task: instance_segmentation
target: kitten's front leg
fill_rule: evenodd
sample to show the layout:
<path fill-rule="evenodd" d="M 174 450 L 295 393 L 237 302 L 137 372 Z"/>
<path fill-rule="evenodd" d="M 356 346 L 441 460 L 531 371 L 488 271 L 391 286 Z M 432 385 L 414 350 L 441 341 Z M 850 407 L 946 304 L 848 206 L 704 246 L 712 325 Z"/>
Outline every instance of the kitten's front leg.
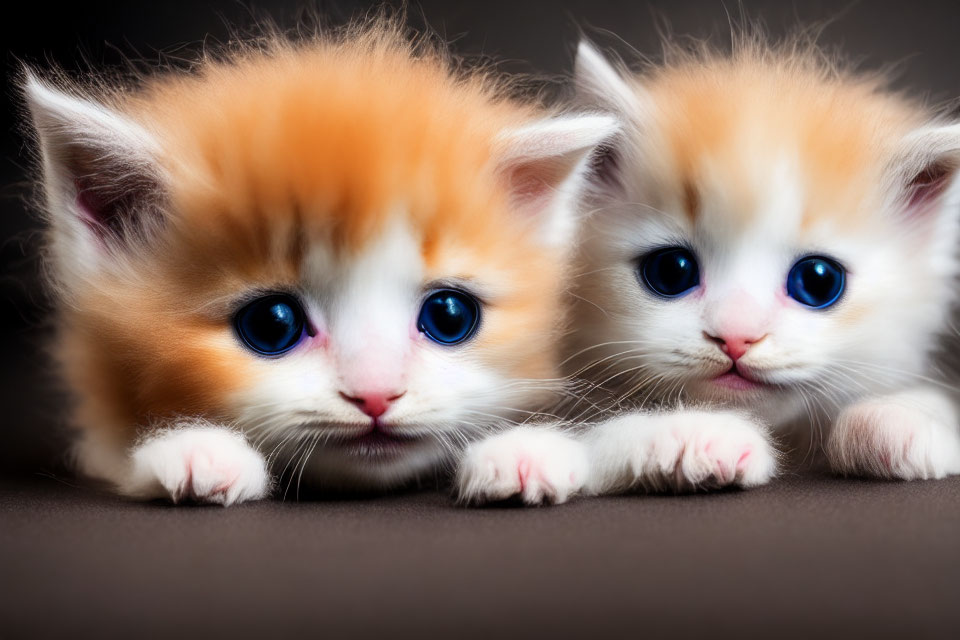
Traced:
<path fill-rule="evenodd" d="M 590 454 L 591 475 L 586 491 L 595 494 L 616 493 L 639 488 L 651 491 L 687 491 L 735 486 L 747 488 L 767 483 L 776 473 L 777 455 L 764 426 L 740 414 L 726 411 L 681 410 L 672 412 L 627 414 L 600 424 L 585 435 Z"/>
<path fill-rule="evenodd" d="M 253 448 L 239 432 L 203 420 L 191 420 L 173 424 L 167 428 L 155 432 L 137 444 L 131 451 L 127 472 L 117 482 L 121 494 L 141 499 L 167 499 L 175 503 L 186 501 L 227 505 L 264 498 L 268 493 L 271 483 L 265 459 L 260 452 Z"/>
<path fill-rule="evenodd" d="M 827 455 L 832 468 L 841 474 L 906 480 L 938 478 L 960 473 L 960 432 L 956 407 L 942 391 L 931 388 L 919 388 L 862 401 L 845 409 L 835 421 L 826 447 Z"/>
<path fill-rule="evenodd" d="M 560 504 L 579 492 L 587 479 L 588 463 L 585 446 L 573 437 L 547 425 L 517 427 L 471 444 L 465 451 L 458 470 L 456 482 L 458 498 L 462 503 L 475 504 L 497 501 L 517 497 L 527 504 Z"/>

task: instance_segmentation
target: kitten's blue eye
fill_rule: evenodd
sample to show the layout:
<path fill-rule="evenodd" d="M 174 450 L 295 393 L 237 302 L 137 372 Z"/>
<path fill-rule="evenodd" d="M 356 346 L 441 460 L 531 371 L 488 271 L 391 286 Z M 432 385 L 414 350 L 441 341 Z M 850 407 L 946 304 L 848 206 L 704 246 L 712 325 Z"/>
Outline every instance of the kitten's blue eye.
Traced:
<path fill-rule="evenodd" d="M 264 355 L 279 355 L 289 350 L 299 342 L 304 333 L 305 315 L 299 302 L 291 296 L 282 294 L 274 294 L 257 299 L 241 309 L 235 317 L 235 329 L 242 340 L 251 350 Z"/>
<path fill-rule="evenodd" d="M 804 305 L 816 309 L 826 308 L 837 302 L 843 292 L 845 284 L 845 273 L 844 268 L 832 259 L 820 256 L 809 256 L 796 262 L 791 269 L 787 278 L 787 289 L 788 295 Z"/>
<path fill-rule="evenodd" d="M 666 297 L 678 297 L 688 292 L 699 285 L 700 281 L 699 268 L 695 257 L 688 249 L 681 247 L 671 247 L 654 251 L 643 258 L 639 269 L 641 278 L 645 285 L 656 294 Z"/>
<path fill-rule="evenodd" d="M 478 326 L 480 315 L 480 307 L 478 301 L 467 293 L 457 290 L 447 289 L 434 292 L 426 299 L 421 308 L 418 320 L 418 329 L 435 342 L 445 345 L 453 345 L 465 341 L 474 335 Z"/>

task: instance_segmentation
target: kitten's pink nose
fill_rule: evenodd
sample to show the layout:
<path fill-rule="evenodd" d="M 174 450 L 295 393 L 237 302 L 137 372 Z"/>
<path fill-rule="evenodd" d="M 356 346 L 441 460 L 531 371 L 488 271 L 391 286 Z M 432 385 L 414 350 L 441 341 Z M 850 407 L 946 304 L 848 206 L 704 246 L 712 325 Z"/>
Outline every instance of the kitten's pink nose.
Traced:
<path fill-rule="evenodd" d="M 355 392 L 348 394 L 341 391 L 339 395 L 352 404 L 353 404 L 367 415 L 375 419 L 380 417 L 389 409 L 390 405 L 404 395 L 405 391 L 399 393 L 383 391 L 371 391 Z"/>
<path fill-rule="evenodd" d="M 754 337 L 749 337 L 735 334 L 715 336 L 706 333 L 708 338 L 718 344 L 722 351 L 725 353 L 735 362 L 741 358 L 750 348 L 754 344 L 762 339 L 766 336 Z"/>

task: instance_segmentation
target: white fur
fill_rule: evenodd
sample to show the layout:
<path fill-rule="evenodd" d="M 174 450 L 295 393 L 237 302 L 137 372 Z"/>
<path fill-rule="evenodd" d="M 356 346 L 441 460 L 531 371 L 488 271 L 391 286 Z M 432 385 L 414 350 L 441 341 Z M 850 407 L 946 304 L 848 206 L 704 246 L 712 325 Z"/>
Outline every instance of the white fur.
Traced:
<path fill-rule="evenodd" d="M 588 491 L 595 494 L 626 491 L 631 489 L 686 491 L 733 486 L 747 488 L 764 484 L 774 477 L 777 467 L 777 456 L 764 426 L 740 414 L 726 411 L 683 410 L 675 412 L 656 414 L 630 414 L 609 421 L 591 430 L 585 439 L 590 449 L 592 468 Z"/>
<path fill-rule="evenodd" d="M 202 421 L 197 420 L 180 424 L 158 431 L 134 447 L 130 454 L 130 467 L 126 477 L 121 482 L 119 488 L 122 494 L 141 499 L 168 499 L 173 502 L 190 501 L 228 506 L 235 503 L 261 499 L 269 493 L 270 483 L 266 461 L 261 453 L 251 447 L 240 433 Z"/>
<path fill-rule="evenodd" d="M 939 477 L 960 471 L 959 433 L 951 380 L 930 386 L 939 376 L 930 359 L 950 329 L 950 314 L 956 291 L 960 183 L 955 178 L 935 208 L 911 219 L 903 213 L 903 181 L 935 162 L 956 163 L 960 140 L 960 124 L 930 123 L 903 139 L 888 172 L 871 196 L 874 225 L 855 230 L 830 220 L 808 229 L 799 223 L 807 195 L 803 175 L 787 147 L 776 148 L 746 130 L 738 141 L 739 160 L 756 200 L 757 212 L 741 212 L 724 178 L 724 169 L 705 156 L 699 169 L 700 214 L 693 225 L 674 194 L 665 192 L 651 170 L 661 148 L 641 102 L 631 107 L 617 72 L 590 47 L 581 47 L 577 84 L 589 104 L 602 103 L 605 91 L 618 98 L 604 101 L 611 109 L 633 109 L 619 117 L 630 125 L 620 139 L 617 189 L 598 184 L 581 249 L 581 276 L 576 279 L 576 327 L 571 370 L 601 386 L 617 381 L 619 393 L 641 401 L 713 403 L 745 410 L 772 426 L 826 432 L 837 422 L 826 453 L 839 472 L 901 478 Z M 783 298 L 786 275 L 798 255 L 808 252 L 833 256 L 849 268 L 844 303 L 865 309 L 853 322 L 843 322 L 831 311 L 813 311 Z M 654 248 L 680 242 L 692 246 L 700 263 L 702 286 L 698 294 L 667 301 L 649 292 L 637 281 L 637 259 Z M 730 361 L 712 339 L 721 324 L 733 321 L 762 337 L 739 362 L 757 379 L 772 384 L 750 393 L 728 393 L 707 382 L 730 367 Z M 595 472 L 618 480 L 610 485 L 621 489 L 627 481 L 622 467 Z M 595 450 L 617 451 L 619 435 L 611 434 L 611 442 Z M 644 90 L 632 84 L 639 101 Z M 646 439 L 642 429 L 635 434 L 641 443 Z"/>
<path fill-rule="evenodd" d="M 577 435 L 556 430 L 547 425 L 518 427 L 471 445 L 466 451 L 458 473 L 457 490 L 459 499 L 468 503 L 484 503 L 517 497 L 527 504 L 559 504 L 578 494 L 599 495 L 637 490 L 682 492 L 729 487 L 749 488 L 768 483 L 777 474 L 777 455 L 765 426 L 747 416 L 728 411 L 682 410 L 662 413 L 631 413 L 608 420 Z"/>
<path fill-rule="evenodd" d="M 960 473 L 960 434 L 957 429 L 958 418 L 956 408 L 938 389 L 921 388 L 867 399 L 845 408 L 836 420 L 827 445 L 827 451 L 832 467 L 837 471 L 844 474 L 903 479 L 932 479 Z"/>
<path fill-rule="evenodd" d="M 576 56 L 574 79 L 579 99 L 592 107 L 611 112 L 634 123 L 643 121 L 644 104 L 648 101 L 641 87 L 629 85 L 621 73 L 609 63 L 593 44 L 583 39 L 578 45 Z"/>
<path fill-rule="evenodd" d="M 581 490 L 587 480 L 589 466 L 586 450 L 581 443 L 565 434 L 545 427 L 527 426 L 512 429 L 469 446 L 464 453 L 457 477 L 458 498 L 465 503 L 480 503 L 502 500 L 516 496 L 529 505 L 563 503 Z"/>

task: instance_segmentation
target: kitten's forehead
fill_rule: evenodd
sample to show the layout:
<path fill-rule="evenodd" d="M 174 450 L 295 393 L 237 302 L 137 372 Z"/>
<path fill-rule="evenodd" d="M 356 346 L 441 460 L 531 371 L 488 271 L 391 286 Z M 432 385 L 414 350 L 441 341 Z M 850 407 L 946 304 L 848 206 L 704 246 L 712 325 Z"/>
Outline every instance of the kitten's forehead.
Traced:
<path fill-rule="evenodd" d="M 328 242 L 314 242 L 305 252 L 300 274 L 304 286 L 319 291 L 328 291 L 334 287 L 342 291 L 362 288 L 363 283 L 394 282 L 392 290 L 396 290 L 399 283 L 420 283 L 424 273 L 423 244 L 421 234 L 414 229 L 402 210 L 398 208 L 388 218 L 379 232 L 371 236 L 367 242 L 349 253 L 339 252 Z"/>
<path fill-rule="evenodd" d="M 398 51 L 340 57 L 328 51 L 305 49 L 293 55 L 224 68 L 187 82 L 160 84 L 130 109 L 164 140 L 164 162 L 171 179 L 172 200 L 193 233 L 240 235 L 239 243 L 256 246 L 271 229 L 296 228 L 355 253 L 371 243 L 400 206 L 425 239 L 435 229 L 458 227 L 464 235 L 482 236 L 509 223 L 508 193 L 492 171 L 496 140 L 503 130 L 528 120 L 533 113 L 524 106 L 496 98 L 481 80 L 460 83 L 453 80 L 442 64 L 415 60 Z"/>
<path fill-rule="evenodd" d="M 705 65 L 694 73 L 668 71 L 651 83 L 648 91 L 655 105 L 649 129 L 640 133 L 658 179 L 676 195 L 676 207 L 695 225 L 700 216 L 721 218 L 730 228 L 765 226 L 808 230 L 828 220 L 834 225 L 858 227 L 868 223 L 883 201 L 883 176 L 892 150 L 916 118 L 906 105 L 867 82 L 840 82 L 797 72 L 794 77 L 776 65 L 742 62 L 735 64 Z"/>
<path fill-rule="evenodd" d="M 808 190 L 796 156 L 788 152 L 774 153 L 766 157 L 741 148 L 735 153 L 736 157 L 725 157 L 721 154 L 703 156 L 695 177 L 690 177 L 692 188 L 699 192 L 697 209 L 686 208 L 686 212 L 697 229 L 715 238 L 729 235 L 742 236 L 749 231 L 770 237 L 778 234 L 794 232 L 802 226 L 806 211 L 805 203 Z"/>

